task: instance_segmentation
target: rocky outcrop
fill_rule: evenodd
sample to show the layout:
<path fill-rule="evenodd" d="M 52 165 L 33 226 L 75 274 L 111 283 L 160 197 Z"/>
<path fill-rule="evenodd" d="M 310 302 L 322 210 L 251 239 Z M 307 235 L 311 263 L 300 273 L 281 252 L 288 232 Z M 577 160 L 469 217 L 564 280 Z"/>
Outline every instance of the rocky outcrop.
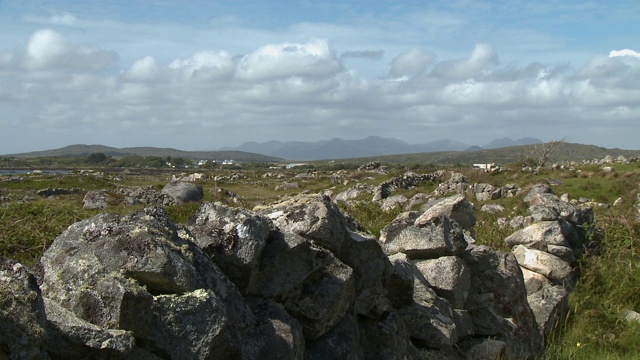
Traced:
<path fill-rule="evenodd" d="M 584 209 L 571 208 L 544 191 L 530 197 L 531 218 L 545 219 L 507 238 L 516 247 L 510 254 L 474 244 L 472 232 L 475 221 L 473 206 L 460 194 L 430 202 L 424 212 L 403 212 L 382 230 L 379 239 L 358 231 L 327 195 L 301 195 L 249 211 L 206 202 L 187 224 L 175 225 L 161 207 L 150 207 L 125 216 L 104 214 L 74 224 L 56 238 L 39 263 L 38 285 L 22 265 L 6 260 L 0 261 L 0 357 L 16 358 L 267 359 L 316 359 L 339 358 L 364 359 L 473 359 L 478 358 L 533 359 L 543 352 L 543 335 L 562 312 L 575 277 L 567 251 L 578 257 L 592 214 Z"/>

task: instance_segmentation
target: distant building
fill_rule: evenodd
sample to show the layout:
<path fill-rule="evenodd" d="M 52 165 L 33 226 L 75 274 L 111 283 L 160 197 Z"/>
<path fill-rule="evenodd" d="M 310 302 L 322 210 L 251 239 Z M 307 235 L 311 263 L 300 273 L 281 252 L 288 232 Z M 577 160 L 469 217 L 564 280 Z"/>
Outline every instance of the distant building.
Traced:
<path fill-rule="evenodd" d="M 285 168 L 289 169 L 302 166 L 306 166 L 310 164 L 304 163 L 291 163 L 285 166 L 287 167 Z"/>
<path fill-rule="evenodd" d="M 483 164 L 473 164 L 474 169 L 475 168 L 486 172 L 493 171 L 493 170 L 498 168 L 498 166 L 494 163 L 487 163 Z"/>
<path fill-rule="evenodd" d="M 232 160 L 228 160 L 226 158 L 222 163 L 222 165 L 236 165 L 236 161 Z"/>

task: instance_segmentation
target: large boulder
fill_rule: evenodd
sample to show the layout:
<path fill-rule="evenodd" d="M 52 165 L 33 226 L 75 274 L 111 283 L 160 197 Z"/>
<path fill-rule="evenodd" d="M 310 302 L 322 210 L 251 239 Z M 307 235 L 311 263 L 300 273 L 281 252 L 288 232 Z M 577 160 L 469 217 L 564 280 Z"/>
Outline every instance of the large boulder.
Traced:
<path fill-rule="evenodd" d="M 41 260 L 44 273 L 41 288 L 44 295 L 81 319 L 105 330 L 127 330 L 137 339 L 136 344 L 145 350 L 161 357 L 184 358 L 208 358 L 215 355 L 238 354 L 242 351 L 241 335 L 250 329 L 255 319 L 236 288 L 195 244 L 180 237 L 175 226 L 162 208 L 148 208 L 125 216 L 102 214 L 90 219 L 76 223 L 56 238 Z"/>
<path fill-rule="evenodd" d="M 175 203 L 181 203 L 196 202 L 202 200 L 204 196 L 204 192 L 202 187 L 196 184 L 190 182 L 180 181 L 172 181 L 165 185 L 160 194 L 165 194 L 169 196 L 173 199 Z"/>

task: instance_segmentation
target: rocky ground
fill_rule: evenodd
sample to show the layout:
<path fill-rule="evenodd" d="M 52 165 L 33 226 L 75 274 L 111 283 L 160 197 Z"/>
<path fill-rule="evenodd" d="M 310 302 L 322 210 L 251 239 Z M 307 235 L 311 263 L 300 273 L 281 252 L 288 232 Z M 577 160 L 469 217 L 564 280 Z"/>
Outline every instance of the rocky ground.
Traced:
<path fill-rule="evenodd" d="M 124 216 L 105 212 L 72 225 L 55 239 L 36 266 L 29 268 L 4 257 L 0 262 L 0 358 L 31 359 L 54 358 L 233 359 L 535 359 L 544 352 L 544 338 L 568 309 L 568 295 L 577 280 L 575 266 L 597 231 L 591 204 L 559 198 L 550 186 L 542 184 L 524 189 L 512 184 L 497 186 L 486 183 L 469 184 L 463 174 L 447 171 L 427 173 L 408 172 L 378 184 L 352 180 L 336 171 L 331 182 L 344 185 L 341 190 L 303 191 L 250 209 L 207 201 L 199 179 L 176 176 L 163 187 L 128 186 L 84 192 L 83 205 L 89 209 L 107 209 L 115 204 L 144 207 Z M 505 239 L 510 253 L 475 244 L 474 200 L 481 201 L 520 196 L 528 210 L 525 216 L 501 219 L 504 227 L 513 227 L 513 233 Z M 368 198 L 385 209 L 404 209 L 375 236 L 368 233 L 336 204 Z M 185 223 L 176 224 L 168 217 L 165 207 L 176 203 L 201 202 L 198 212 Z M 276 172 L 263 174 L 265 179 L 302 184 L 315 173 L 281 179 Z M 406 197 L 400 192 L 428 181 L 435 190 Z M 61 196 L 81 190 L 49 188 L 39 196 Z M 228 181 L 251 181 L 239 173 L 215 179 L 216 184 Z M 379 164 L 372 163 L 359 171 L 385 173 Z M 242 201 L 235 193 L 225 190 L 225 198 Z M 502 211 L 488 205 L 485 211 Z"/>

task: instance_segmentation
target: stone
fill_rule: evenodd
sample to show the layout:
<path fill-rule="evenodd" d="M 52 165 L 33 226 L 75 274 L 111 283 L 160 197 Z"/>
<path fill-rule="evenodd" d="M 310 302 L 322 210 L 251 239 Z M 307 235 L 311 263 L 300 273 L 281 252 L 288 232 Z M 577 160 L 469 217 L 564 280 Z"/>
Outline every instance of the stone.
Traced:
<path fill-rule="evenodd" d="M 54 240 L 41 259 L 44 274 L 41 286 L 43 295 L 84 320 L 103 329 L 131 331 L 141 349 L 161 357 L 188 358 L 205 358 L 211 355 L 207 347 L 196 344 L 219 344 L 227 354 L 241 353 L 242 344 L 239 340 L 255 320 L 251 312 L 236 288 L 195 244 L 178 236 L 177 229 L 162 208 L 148 208 L 124 216 L 103 214 L 74 224 Z"/>
<path fill-rule="evenodd" d="M 573 284 L 575 274 L 569 263 L 563 260 L 558 257 L 542 251 L 533 249 L 526 248 L 526 246 L 518 245 L 514 247 L 513 252 L 519 264 L 524 267 L 530 270 L 538 273 L 557 283 L 569 286 Z"/>
<path fill-rule="evenodd" d="M 176 181 L 174 182 L 170 182 L 163 187 L 161 193 L 169 196 L 177 203 L 182 203 L 197 202 L 202 200 L 204 196 L 204 192 L 202 187 L 193 183 L 189 182 L 181 181 Z"/>
<path fill-rule="evenodd" d="M 412 259 L 428 259 L 443 256 L 460 254 L 468 245 L 466 241 L 462 227 L 456 222 L 447 217 L 440 217 L 434 218 L 428 221 L 424 221 L 419 225 L 411 225 L 404 227 L 407 223 L 407 216 L 411 217 L 411 215 L 401 215 L 386 227 L 381 230 L 379 241 L 385 252 L 390 255 L 400 252 L 405 254 Z"/>
<path fill-rule="evenodd" d="M 480 211 L 489 213 L 494 214 L 498 214 L 502 213 L 505 209 L 503 205 L 497 204 L 485 204 L 481 207 Z"/>
<path fill-rule="evenodd" d="M 186 226 L 193 236 L 197 245 L 207 254 L 234 283 L 241 291 L 245 291 L 251 276 L 258 266 L 261 253 L 275 228 L 269 219 L 255 215 L 245 210 L 207 202 L 203 204 L 198 212 Z"/>
<path fill-rule="evenodd" d="M 408 200 L 407 196 L 401 195 L 395 195 L 386 198 L 382 200 L 381 209 L 384 211 L 389 212 L 407 202 Z"/>
<path fill-rule="evenodd" d="M 41 359 L 45 358 L 46 325 L 45 310 L 42 296 L 33 276 L 24 265 L 7 258 L 0 256 L 0 358 L 11 359 Z"/>
<path fill-rule="evenodd" d="M 355 298 L 355 287 L 352 269 L 340 262 L 334 262 L 311 273 L 302 283 L 282 296 L 285 309 L 302 324 L 305 339 L 314 340 L 323 335 L 339 322 L 352 304 Z"/>
<path fill-rule="evenodd" d="M 529 248 L 549 252 L 548 249 L 549 245 L 558 246 L 570 247 L 570 243 L 565 238 L 561 224 L 557 221 L 541 221 L 528 226 L 525 228 L 517 231 L 510 235 L 504 240 L 508 246 L 513 247 L 517 245 L 523 245 Z"/>
<path fill-rule="evenodd" d="M 132 332 L 123 330 L 111 329 L 105 329 L 93 324 L 79 318 L 73 313 L 51 300 L 44 298 L 48 325 L 48 352 L 62 358 L 93 358 L 98 357 L 98 352 L 111 351 L 114 353 L 130 354 L 134 351 L 135 341 Z"/>
<path fill-rule="evenodd" d="M 502 188 L 494 186 L 490 184 L 482 183 L 478 184 L 474 184 L 472 188 L 473 193 L 477 201 L 481 201 L 498 200 L 501 196 Z"/>
<path fill-rule="evenodd" d="M 337 359 L 364 359 L 363 351 L 360 345 L 360 336 L 357 318 L 352 311 L 348 311 L 336 325 L 320 337 L 306 343 L 305 359 L 312 360 Z"/>
<path fill-rule="evenodd" d="M 283 232 L 295 233 L 318 243 L 340 257 L 351 238 L 346 225 L 346 220 L 337 207 L 328 197 L 315 195 L 302 195 L 272 205 L 255 208 L 256 213 L 271 219 L 276 226 Z"/>
<path fill-rule="evenodd" d="M 114 196 L 108 192 L 104 190 L 97 190 L 93 191 L 90 191 L 86 193 L 83 199 L 83 208 L 92 210 L 95 209 L 104 209 L 111 205 L 119 204 L 119 199 Z"/>
<path fill-rule="evenodd" d="M 459 258 L 455 256 L 445 256 L 431 260 L 416 261 L 415 264 L 418 269 L 424 276 L 427 281 L 439 296 L 449 301 L 454 309 L 463 309 L 470 290 L 470 273 L 465 263 Z"/>
<path fill-rule="evenodd" d="M 415 221 L 415 225 L 420 226 L 437 217 L 443 216 L 447 216 L 459 223 L 465 230 L 470 230 L 475 225 L 476 221 L 473 204 L 466 200 L 463 195 L 455 195 L 450 197 L 439 199 L 433 202 L 429 208 Z"/>
<path fill-rule="evenodd" d="M 289 359 L 300 360 L 304 359 L 305 349 L 305 341 L 301 324 L 294 318 L 288 314 L 282 305 L 276 302 L 259 298 L 249 299 L 249 304 L 256 317 L 258 324 L 254 332 L 254 345 L 251 353 L 247 354 L 247 358 L 264 360 Z"/>
<path fill-rule="evenodd" d="M 527 298 L 535 317 L 542 335 L 548 335 L 565 316 L 569 305 L 568 301 L 569 293 L 563 286 L 555 285 L 530 294 Z"/>

